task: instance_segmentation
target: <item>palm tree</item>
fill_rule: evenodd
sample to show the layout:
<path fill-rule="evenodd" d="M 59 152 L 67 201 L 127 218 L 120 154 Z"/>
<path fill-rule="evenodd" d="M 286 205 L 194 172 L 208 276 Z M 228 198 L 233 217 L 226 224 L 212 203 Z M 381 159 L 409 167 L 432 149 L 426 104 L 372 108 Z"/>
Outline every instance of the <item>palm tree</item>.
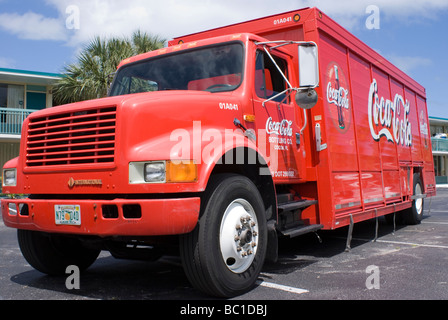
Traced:
<path fill-rule="evenodd" d="M 105 97 L 110 83 L 110 75 L 115 72 L 118 65 L 123 59 L 139 54 L 158 49 L 163 47 L 166 40 L 157 36 L 153 36 L 139 30 L 132 34 L 131 38 L 119 38 L 103 39 L 100 37 L 95 37 L 83 50 L 79 55 L 76 63 L 68 65 L 64 68 L 63 77 L 56 85 L 53 90 L 54 104 L 57 105 Z"/>

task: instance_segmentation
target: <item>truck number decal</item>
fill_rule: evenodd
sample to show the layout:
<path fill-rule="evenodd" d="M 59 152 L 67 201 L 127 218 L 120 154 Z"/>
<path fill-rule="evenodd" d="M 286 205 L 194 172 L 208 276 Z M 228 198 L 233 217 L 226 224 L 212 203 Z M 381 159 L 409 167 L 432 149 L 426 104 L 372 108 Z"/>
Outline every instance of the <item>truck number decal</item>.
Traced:
<path fill-rule="evenodd" d="M 396 94 L 393 102 L 378 95 L 378 87 L 376 79 L 373 79 L 370 87 L 368 103 L 368 118 L 371 135 L 375 141 L 379 141 L 382 136 L 386 137 L 387 141 L 403 145 L 408 147 L 412 146 L 412 137 L 411 124 L 409 121 L 410 106 L 409 101 L 404 99 L 402 95 Z"/>
<path fill-rule="evenodd" d="M 293 20 L 293 18 L 291 17 L 286 17 L 288 18 L 275 19 L 274 21 L 274 25 L 284 24 L 285 23 L 294 21 Z"/>
<path fill-rule="evenodd" d="M 222 110 L 234 110 L 238 111 L 239 109 L 239 108 L 238 104 L 228 103 L 221 102 L 223 103 L 219 103 L 219 108 Z"/>

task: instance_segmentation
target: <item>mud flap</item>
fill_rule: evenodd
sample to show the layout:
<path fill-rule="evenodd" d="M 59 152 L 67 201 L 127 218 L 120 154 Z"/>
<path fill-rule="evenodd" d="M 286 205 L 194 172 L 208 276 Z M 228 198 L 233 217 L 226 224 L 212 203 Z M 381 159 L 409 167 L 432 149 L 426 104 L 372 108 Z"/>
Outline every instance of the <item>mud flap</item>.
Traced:
<path fill-rule="evenodd" d="M 267 229 L 268 239 L 266 257 L 266 261 L 269 262 L 276 263 L 278 259 L 278 237 L 276 229 L 276 222 L 275 220 L 271 220 L 267 222 Z"/>

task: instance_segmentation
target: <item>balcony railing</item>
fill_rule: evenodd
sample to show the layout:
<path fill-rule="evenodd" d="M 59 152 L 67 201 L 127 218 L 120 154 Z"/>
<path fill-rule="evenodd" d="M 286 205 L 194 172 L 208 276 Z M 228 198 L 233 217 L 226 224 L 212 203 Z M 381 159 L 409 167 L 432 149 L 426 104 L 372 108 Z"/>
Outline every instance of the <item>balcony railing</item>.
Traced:
<path fill-rule="evenodd" d="M 444 138 L 431 138 L 433 152 L 444 152 L 448 153 L 448 139 Z"/>
<path fill-rule="evenodd" d="M 38 110 L 28 109 L 22 109 L 4 108 L 0 108 L 0 134 L 15 135 L 21 135 L 22 124 L 29 114 L 30 114 Z"/>

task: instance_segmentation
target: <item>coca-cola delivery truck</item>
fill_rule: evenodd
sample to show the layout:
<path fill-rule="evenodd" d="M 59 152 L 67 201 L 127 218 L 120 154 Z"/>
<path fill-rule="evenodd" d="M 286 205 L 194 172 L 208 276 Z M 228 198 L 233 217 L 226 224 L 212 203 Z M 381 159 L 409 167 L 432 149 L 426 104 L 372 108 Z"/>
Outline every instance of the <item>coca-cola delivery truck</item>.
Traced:
<path fill-rule="evenodd" d="M 195 287 L 209 294 L 227 297 L 243 293 L 253 286 L 266 259 L 276 261 L 278 237 L 292 237 L 320 230 L 330 230 L 386 215 L 415 225 L 422 219 L 424 198 L 435 195 L 435 183 L 425 89 L 316 8 L 308 8 L 173 39 L 166 48 L 126 59 L 119 66 L 107 98 L 50 108 L 33 113 L 24 122 L 19 157 L 8 162 L 3 169 L 3 191 L 11 196 L 1 204 L 5 225 L 18 229 L 18 241 L 24 257 L 35 269 L 48 274 L 64 273 L 69 264 L 85 269 L 93 263 L 101 250 L 108 250 L 116 258 L 157 259 L 169 245 L 177 244 L 186 275 Z M 28 194 L 26 198 L 15 198 L 14 194 Z"/>

